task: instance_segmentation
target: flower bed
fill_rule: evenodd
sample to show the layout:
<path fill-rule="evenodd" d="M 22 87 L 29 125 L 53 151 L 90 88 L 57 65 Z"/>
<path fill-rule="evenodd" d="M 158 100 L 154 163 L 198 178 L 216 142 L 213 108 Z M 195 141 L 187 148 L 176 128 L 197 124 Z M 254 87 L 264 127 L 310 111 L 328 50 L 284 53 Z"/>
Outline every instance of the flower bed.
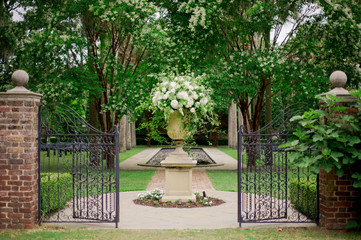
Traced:
<path fill-rule="evenodd" d="M 173 202 L 171 201 L 163 202 L 161 199 L 164 193 L 162 190 L 156 189 L 155 190 L 148 192 L 144 194 L 143 193 L 139 194 L 138 195 L 137 199 L 133 200 L 134 203 L 140 205 L 155 207 L 168 208 L 189 208 L 204 207 L 217 206 L 226 203 L 222 200 L 217 198 L 211 197 L 206 197 L 202 196 L 197 192 L 194 193 L 196 197 L 196 201 L 192 201 L 190 200 L 185 202 L 179 201 L 178 200 Z"/>

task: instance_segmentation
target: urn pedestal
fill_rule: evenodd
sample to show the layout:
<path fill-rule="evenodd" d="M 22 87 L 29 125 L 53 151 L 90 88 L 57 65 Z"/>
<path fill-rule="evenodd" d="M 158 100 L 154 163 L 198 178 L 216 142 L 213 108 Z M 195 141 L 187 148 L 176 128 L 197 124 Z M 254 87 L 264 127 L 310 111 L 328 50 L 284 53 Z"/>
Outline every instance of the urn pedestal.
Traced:
<path fill-rule="evenodd" d="M 183 149 L 183 144 L 185 139 L 186 131 L 183 124 L 184 119 L 182 115 L 176 110 L 175 112 L 171 114 L 167 133 L 169 137 L 173 139 L 176 145 L 175 151 L 170 154 L 161 164 L 165 169 L 165 193 L 162 198 L 162 201 L 173 201 L 177 200 L 186 201 L 190 200 L 195 201 L 195 197 L 192 191 L 192 169 L 197 163 L 197 161 L 193 161 L 189 158 L 187 153 Z"/>

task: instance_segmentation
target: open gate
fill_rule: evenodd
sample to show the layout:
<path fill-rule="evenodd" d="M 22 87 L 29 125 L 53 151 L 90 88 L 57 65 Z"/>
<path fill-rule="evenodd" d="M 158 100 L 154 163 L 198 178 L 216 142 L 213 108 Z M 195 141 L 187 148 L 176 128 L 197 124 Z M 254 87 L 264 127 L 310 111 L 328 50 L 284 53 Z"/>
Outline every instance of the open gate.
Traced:
<path fill-rule="evenodd" d="M 281 144 L 286 143 L 288 139 L 292 134 L 293 127 L 288 120 L 301 111 L 291 107 L 291 109 L 287 109 L 275 119 L 272 123 L 256 132 L 247 132 L 243 127 L 239 130 L 238 137 L 238 220 L 240 227 L 242 223 L 293 223 L 318 222 L 318 176 L 305 169 L 294 167 L 290 164 L 287 157 L 288 151 L 278 148 Z"/>
<path fill-rule="evenodd" d="M 92 127 L 79 115 L 71 108 L 63 104 L 53 104 L 39 107 L 38 148 L 39 168 L 39 222 L 114 222 L 118 228 L 119 216 L 119 175 L 118 132 L 115 126 L 110 134 L 102 132 Z"/>

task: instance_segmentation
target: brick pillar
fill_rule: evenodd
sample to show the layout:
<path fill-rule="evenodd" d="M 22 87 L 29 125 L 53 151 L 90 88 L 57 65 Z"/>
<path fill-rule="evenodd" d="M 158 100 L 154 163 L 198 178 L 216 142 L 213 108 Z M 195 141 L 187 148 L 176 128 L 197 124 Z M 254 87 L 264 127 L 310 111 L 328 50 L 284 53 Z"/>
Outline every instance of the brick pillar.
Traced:
<path fill-rule="evenodd" d="M 348 221 L 356 219 L 358 213 L 361 209 L 360 207 L 361 201 L 360 190 L 356 189 L 352 186 L 353 182 L 351 177 L 352 173 L 351 171 L 345 172 L 344 176 L 340 178 L 336 175 L 335 170 L 330 171 L 332 172 L 327 173 L 323 170 L 321 170 L 319 180 L 320 178 L 319 186 L 320 196 L 320 226 L 326 228 L 330 230 L 340 230 L 345 229 L 345 226 Z"/>
<path fill-rule="evenodd" d="M 25 71 L 19 70 L 12 75 L 13 82 L 17 87 L 4 93 L 0 93 L 0 229 L 19 228 L 29 228 L 33 226 L 37 223 L 38 207 L 38 157 L 37 151 L 38 121 L 38 109 L 40 102 L 41 95 L 30 91 L 23 87 L 28 81 L 28 75 Z"/>
<path fill-rule="evenodd" d="M 343 177 L 339 178 L 336 174 L 334 168 L 331 172 L 327 173 L 322 169 L 319 176 L 319 200 L 320 204 L 319 209 L 319 222 L 320 226 L 330 230 L 338 230 L 345 229 L 346 222 L 357 218 L 357 215 L 361 208 L 360 190 L 353 187 L 353 181 L 351 177 L 352 173 L 352 168 L 345 172 Z M 327 93 L 321 94 L 321 96 L 328 94 L 334 94 L 338 97 L 343 99 L 337 102 L 337 106 L 344 106 L 349 107 L 343 112 L 338 112 L 333 115 L 333 118 L 337 121 L 341 115 L 346 114 L 348 115 L 357 113 L 357 109 L 349 106 L 356 101 L 355 100 L 344 87 L 347 81 L 347 77 L 345 73 L 340 71 L 336 71 L 330 75 L 330 81 L 335 88 Z"/>

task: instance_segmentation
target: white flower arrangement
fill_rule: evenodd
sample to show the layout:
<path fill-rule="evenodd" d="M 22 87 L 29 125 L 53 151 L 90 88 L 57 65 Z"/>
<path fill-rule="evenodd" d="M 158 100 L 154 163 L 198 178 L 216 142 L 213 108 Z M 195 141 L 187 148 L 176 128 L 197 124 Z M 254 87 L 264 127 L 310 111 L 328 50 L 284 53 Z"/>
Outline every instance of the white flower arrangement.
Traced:
<path fill-rule="evenodd" d="M 211 90 L 203 86 L 201 82 L 205 80 L 205 75 L 197 76 L 198 77 L 187 76 L 161 75 L 159 78 L 159 82 L 152 91 L 152 108 L 154 112 L 162 112 L 167 119 L 172 112 L 179 111 L 184 116 L 186 116 L 188 123 L 195 124 L 205 122 L 205 120 L 212 121 L 211 117 L 213 109 L 213 102 L 211 101 L 210 94 Z"/>

